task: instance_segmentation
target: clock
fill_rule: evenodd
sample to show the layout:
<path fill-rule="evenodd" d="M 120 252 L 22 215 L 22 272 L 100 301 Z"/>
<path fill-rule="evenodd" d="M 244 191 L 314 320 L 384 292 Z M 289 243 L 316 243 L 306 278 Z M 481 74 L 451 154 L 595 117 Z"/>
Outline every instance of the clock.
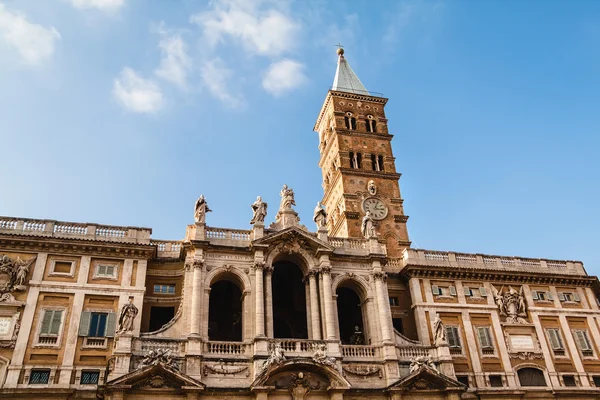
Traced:
<path fill-rule="evenodd" d="M 365 212 L 369 211 L 373 219 L 377 220 L 381 220 L 385 218 L 388 213 L 388 209 L 385 203 L 381 199 L 373 197 L 365 199 L 363 203 L 363 208 Z"/>

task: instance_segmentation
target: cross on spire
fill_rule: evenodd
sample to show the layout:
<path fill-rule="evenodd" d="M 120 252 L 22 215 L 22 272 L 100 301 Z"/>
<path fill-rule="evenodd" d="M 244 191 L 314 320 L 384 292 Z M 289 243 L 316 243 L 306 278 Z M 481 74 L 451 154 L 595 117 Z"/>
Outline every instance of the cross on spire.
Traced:
<path fill-rule="evenodd" d="M 338 42 L 338 44 L 336 45 L 338 48 L 337 53 L 339 56 L 343 56 L 344 52 L 343 46 Z"/>

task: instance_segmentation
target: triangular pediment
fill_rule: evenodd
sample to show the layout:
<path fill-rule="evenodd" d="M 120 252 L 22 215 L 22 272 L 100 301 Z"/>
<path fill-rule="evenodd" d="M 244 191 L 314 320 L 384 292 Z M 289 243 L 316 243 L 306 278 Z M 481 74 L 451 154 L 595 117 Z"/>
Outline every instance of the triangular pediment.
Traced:
<path fill-rule="evenodd" d="M 276 246 L 278 245 L 291 251 L 300 248 L 307 250 L 311 249 L 311 250 L 315 251 L 319 250 L 332 253 L 335 248 L 328 243 L 320 240 L 314 235 L 297 226 L 292 226 L 276 232 L 270 233 L 259 239 L 253 241 L 252 246 Z"/>
<path fill-rule="evenodd" d="M 162 363 L 144 367 L 107 382 L 103 388 L 105 391 L 118 390 L 127 390 L 131 389 L 140 390 L 156 390 L 161 389 L 166 390 L 170 389 L 180 391 L 195 391 L 204 390 L 206 385 L 201 382 L 186 375 L 177 370 Z"/>
<path fill-rule="evenodd" d="M 409 391 L 420 390 L 447 390 L 451 389 L 458 390 L 464 390 L 467 388 L 459 382 L 427 366 L 424 366 L 419 369 L 402 378 L 394 384 L 390 385 L 388 389 L 395 390 Z"/>

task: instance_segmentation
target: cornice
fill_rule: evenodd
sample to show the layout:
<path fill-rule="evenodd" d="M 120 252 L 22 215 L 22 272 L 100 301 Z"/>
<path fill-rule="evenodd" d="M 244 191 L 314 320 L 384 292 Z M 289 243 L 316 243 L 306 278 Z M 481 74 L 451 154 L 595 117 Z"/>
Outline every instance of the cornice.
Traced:
<path fill-rule="evenodd" d="M 363 137 L 382 140 L 387 141 L 391 141 L 393 138 L 393 134 L 383 134 L 363 132 L 355 130 L 350 130 L 342 128 L 336 127 L 334 129 L 336 133 L 342 136 L 357 137 Z"/>
<path fill-rule="evenodd" d="M 356 94 L 344 92 L 329 90 L 327 94 L 318 116 L 315 124 L 312 130 L 316 131 L 319 124 L 320 124 L 328 104 L 331 100 L 332 97 L 336 97 L 345 98 L 356 100 L 367 101 L 377 103 L 384 105 L 387 103 L 388 99 L 383 97 L 379 97 L 363 95 Z"/>
<path fill-rule="evenodd" d="M 360 176 L 372 178 L 388 179 L 398 181 L 402 175 L 400 173 L 396 173 L 377 171 L 369 171 L 360 169 L 350 168 L 344 168 L 340 167 L 339 170 L 341 172 L 348 175 Z"/>

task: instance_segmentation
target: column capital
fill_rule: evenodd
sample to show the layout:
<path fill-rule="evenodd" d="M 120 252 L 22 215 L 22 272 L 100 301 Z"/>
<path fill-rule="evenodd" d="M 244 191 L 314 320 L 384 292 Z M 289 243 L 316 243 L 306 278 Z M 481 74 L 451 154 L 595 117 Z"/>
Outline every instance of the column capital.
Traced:
<path fill-rule="evenodd" d="M 253 268 L 256 270 L 264 270 L 265 268 L 265 262 L 263 261 L 255 261 Z"/>
<path fill-rule="evenodd" d="M 275 268 L 271 265 L 264 265 L 263 269 L 266 275 L 271 275 L 273 273 L 274 269 Z"/>
<path fill-rule="evenodd" d="M 320 272 L 322 274 L 330 274 L 331 270 L 331 265 L 327 264 L 321 266 L 318 272 Z"/>
<path fill-rule="evenodd" d="M 385 282 L 387 279 L 387 275 L 385 272 L 379 271 L 374 271 L 372 274 L 375 280 L 380 280 Z"/>
<path fill-rule="evenodd" d="M 192 264 L 193 268 L 195 269 L 199 269 L 203 268 L 204 264 L 204 260 L 194 260 Z"/>
<path fill-rule="evenodd" d="M 307 277 L 311 277 L 316 278 L 320 271 L 317 269 L 310 269 L 307 274 Z"/>

